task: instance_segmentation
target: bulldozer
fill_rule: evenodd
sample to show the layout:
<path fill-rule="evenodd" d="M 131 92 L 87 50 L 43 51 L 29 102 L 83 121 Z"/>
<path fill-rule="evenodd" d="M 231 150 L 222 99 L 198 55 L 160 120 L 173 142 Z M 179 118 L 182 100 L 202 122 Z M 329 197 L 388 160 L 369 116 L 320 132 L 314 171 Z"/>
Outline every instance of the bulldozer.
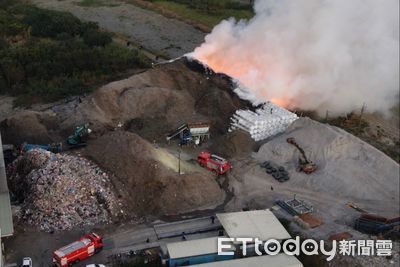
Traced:
<path fill-rule="evenodd" d="M 85 124 L 77 127 L 76 126 L 74 133 L 67 138 L 67 144 L 72 147 L 86 146 L 86 142 L 85 138 L 91 133 L 91 130 L 88 123 Z"/>
<path fill-rule="evenodd" d="M 295 139 L 296 138 L 291 137 L 289 138 L 287 138 L 287 143 L 288 143 L 296 147 L 300 152 L 301 156 L 299 159 L 299 171 L 301 171 L 307 174 L 310 174 L 316 171 L 317 168 L 316 164 L 309 160 L 307 158 L 304 151 L 298 144 Z"/>

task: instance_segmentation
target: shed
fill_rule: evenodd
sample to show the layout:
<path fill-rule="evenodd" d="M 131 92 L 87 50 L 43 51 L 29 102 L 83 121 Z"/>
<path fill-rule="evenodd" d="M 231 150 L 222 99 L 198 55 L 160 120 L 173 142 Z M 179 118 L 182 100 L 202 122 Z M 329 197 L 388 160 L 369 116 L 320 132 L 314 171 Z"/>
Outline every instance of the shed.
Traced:
<path fill-rule="evenodd" d="M 238 259 L 223 261 L 209 263 L 198 265 L 191 265 L 194 267 L 243 267 L 256 266 L 291 267 L 303 267 L 303 264 L 294 256 L 289 256 L 285 254 L 279 254 L 274 256 L 270 255 L 258 256 L 251 257 Z"/>
<path fill-rule="evenodd" d="M 185 266 L 195 264 L 200 264 L 209 262 L 225 260 L 232 259 L 233 255 L 232 256 L 218 255 L 218 237 L 211 237 L 202 239 L 170 243 L 166 245 L 169 256 L 169 266 Z"/>
<path fill-rule="evenodd" d="M 217 217 L 224 229 L 227 236 L 231 238 L 248 237 L 254 238 L 258 238 L 262 241 L 266 241 L 270 239 L 284 240 L 292 237 L 290 235 L 272 212 L 267 209 L 265 210 L 260 210 L 226 213 L 216 214 Z"/>

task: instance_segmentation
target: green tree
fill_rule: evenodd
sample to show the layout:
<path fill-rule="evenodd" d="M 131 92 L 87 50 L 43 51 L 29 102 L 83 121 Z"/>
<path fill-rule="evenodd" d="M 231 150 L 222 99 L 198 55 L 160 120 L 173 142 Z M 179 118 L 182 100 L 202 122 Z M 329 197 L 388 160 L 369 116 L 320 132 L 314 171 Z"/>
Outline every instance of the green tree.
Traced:
<path fill-rule="evenodd" d="M 101 32 L 96 30 L 90 29 L 85 32 L 82 37 L 83 37 L 83 41 L 90 47 L 100 46 L 104 46 L 103 47 L 112 42 L 112 39 L 110 34 L 105 32 Z"/>
<path fill-rule="evenodd" d="M 43 10 L 37 8 L 33 8 L 30 12 L 27 13 L 23 21 L 32 27 L 32 35 L 36 36 L 45 37 L 55 37 L 61 33 L 66 33 L 72 35 L 72 36 L 79 35 L 81 32 L 82 23 L 75 17 L 69 13 L 63 12 Z"/>

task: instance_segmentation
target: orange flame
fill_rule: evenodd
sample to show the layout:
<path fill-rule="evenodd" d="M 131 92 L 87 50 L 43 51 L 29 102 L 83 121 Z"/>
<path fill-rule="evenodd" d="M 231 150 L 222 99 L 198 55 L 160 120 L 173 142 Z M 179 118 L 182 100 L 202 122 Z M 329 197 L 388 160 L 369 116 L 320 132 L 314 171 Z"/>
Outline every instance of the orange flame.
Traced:
<path fill-rule="evenodd" d="M 237 79 L 250 89 L 252 89 L 251 85 L 254 81 L 247 80 L 255 77 L 249 78 L 245 75 L 250 72 L 251 69 L 258 69 L 260 73 L 268 73 L 269 68 L 259 62 L 257 62 L 253 59 L 243 59 L 243 58 L 236 60 L 232 64 L 232 60 L 228 60 L 223 56 L 217 53 L 207 54 L 203 54 L 201 53 L 195 56 L 200 61 L 205 63 L 212 69 L 216 72 L 224 73 Z M 264 97 L 265 101 L 270 101 L 275 104 L 284 108 L 289 108 L 293 102 L 290 98 L 284 96 L 284 94 L 279 96 L 280 97 L 271 98 L 266 95 L 266 91 L 263 93 L 259 91 L 258 93 L 261 93 L 260 97 Z M 287 80 L 288 78 L 286 73 L 277 72 L 275 69 L 274 73 L 277 79 L 283 80 Z M 282 90 L 282 93 L 288 91 Z"/>
<path fill-rule="evenodd" d="M 272 98 L 270 101 L 275 104 L 281 107 L 285 108 L 289 108 L 291 103 L 291 101 L 287 98 Z"/>

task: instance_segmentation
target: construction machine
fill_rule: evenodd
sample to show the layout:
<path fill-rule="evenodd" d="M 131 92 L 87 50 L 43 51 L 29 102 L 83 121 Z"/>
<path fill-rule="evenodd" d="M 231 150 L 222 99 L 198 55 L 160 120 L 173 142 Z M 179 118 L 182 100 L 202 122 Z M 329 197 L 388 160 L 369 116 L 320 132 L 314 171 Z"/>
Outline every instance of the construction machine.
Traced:
<path fill-rule="evenodd" d="M 398 229 L 400 225 L 400 217 L 393 218 L 389 218 L 378 216 L 373 214 L 363 213 L 355 222 L 354 228 L 359 231 L 365 233 L 374 235 L 387 233 L 393 230 L 397 229 L 397 231 L 399 231 Z"/>
<path fill-rule="evenodd" d="M 185 123 L 181 125 L 180 125 L 175 131 L 171 133 L 166 137 L 167 141 L 169 141 L 174 138 L 179 137 L 180 143 L 180 145 L 185 145 L 193 143 L 193 144 L 197 145 L 201 145 L 201 143 L 205 142 L 209 139 L 210 133 L 210 125 L 207 123 L 193 123 L 189 124 Z"/>
<path fill-rule="evenodd" d="M 317 167 L 316 164 L 309 160 L 307 158 L 304 151 L 297 143 L 295 139 L 296 138 L 291 137 L 289 138 L 287 138 L 287 143 L 288 143 L 296 147 L 300 152 L 301 156 L 299 159 L 299 170 L 307 174 L 310 174 L 316 171 Z"/>
<path fill-rule="evenodd" d="M 89 129 L 89 124 L 86 123 L 86 124 L 76 127 L 73 135 L 70 135 L 67 139 L 67 144 L 71 146 L 85 146 L 86 144 L 86 137 L 91 133 L 91 129 Z"/>
<path fill-rule="evenodd" d="M 41 149 L 46 150 L 51 152 L 56 153 L 62 152 L 62 143 L 41 144 L 30 144 L 25 142 L 21 145 L 20 150 L 21 153 L 30 151 L 33 149 Z"/>

